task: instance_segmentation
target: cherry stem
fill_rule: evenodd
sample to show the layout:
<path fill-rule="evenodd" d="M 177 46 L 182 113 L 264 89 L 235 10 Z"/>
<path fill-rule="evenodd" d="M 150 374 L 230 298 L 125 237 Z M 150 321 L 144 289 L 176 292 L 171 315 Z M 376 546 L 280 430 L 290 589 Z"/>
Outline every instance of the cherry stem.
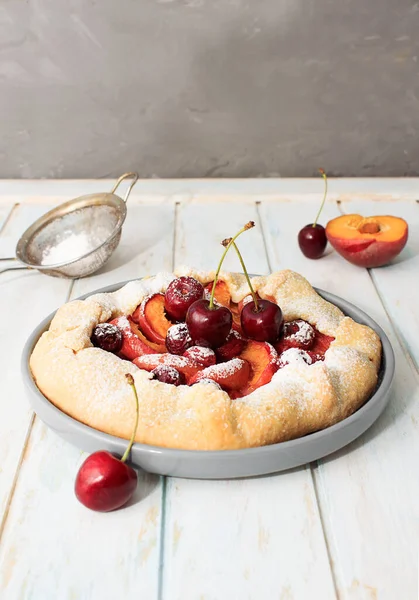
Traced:
<path fill-rule="evenodd" d="M 321 205 L 314 222 L 312 226 L 314 228 L 316 225 L 324 205 L 326 199 L 328 186 L 327 176 L 324 170 L 323 169 L 319 169 L 319 171 L 322 176 L 325 183 L 325 186 L 323 199 Z"/>
<path fill-rule="evenodd" d="M 253 221 L 249 221 L 244 227 L 239 230 L 233 238 L 229 239 L 229 241 L 225 248 L 224 252 L 220 260 L 215 276 L 212 288 L 210 300 L 209 305 L 209 309 L 214 309 L 214 298 L 215 290 L 222 264 L 229 249 L 236 239 L 244 232 L 251 228 L 255 225 Z"/>
<path fill-rule="evenodd" d="M 139 417 L 139 402 L 137 392 L 135 385 L 133 376 L 130 374 L 126 374 L 125 376 L 134 393 L 136 404 L 136 417 L 135 424 L 131 438 L 128 446 L 124 454 L 121 459 L 123 463 L 126 461 L 133 445 L 138 425 Z"/>
<path fill-rule="evenodd" d="M 251 283 L 251 281 L 241 254 L 236 244 L 236 243 L 233 242 L 233 246 L 237 254 L 242 267 L 244 273 L 255 305 L 256 311 L 257 312 L 259 312 L 259 307 L 257 297 L 255 292 Z"/>

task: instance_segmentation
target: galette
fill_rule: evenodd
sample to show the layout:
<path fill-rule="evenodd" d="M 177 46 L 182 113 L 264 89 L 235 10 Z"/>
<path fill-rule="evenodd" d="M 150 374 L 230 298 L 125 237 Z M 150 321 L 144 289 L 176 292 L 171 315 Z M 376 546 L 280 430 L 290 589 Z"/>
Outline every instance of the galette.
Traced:
<path fill-rule="evenodd" d="M 381 341 L 373 330 L 344 315 L 339 308 L 321 297 L 305 278 L 289 269 L 250 279 L 254 293 L 250 295 L 248 281 L 243 274 L 204 272 L 184 267 L 173 273 L 163 273 L 130 282 L 115 292 L 92 295 L 85 300 L 68 302 L 57 311 L 48 329 L 37 342 L 30 359 L 32 373 L 38 387 L 50 402 L 75 419 L 95 429 L 126 439 L 130 438 L 136 414 L 132 391 L 125 381 L 127 372 L 133 376 L 139 400 L 139 420 L 135 441 L 150 445 L 195 450 L 217 450 L 249 448 L 286 441 L 326 428 L 348 417 L 368 400 L 376 388 L 381 358 Z"/>

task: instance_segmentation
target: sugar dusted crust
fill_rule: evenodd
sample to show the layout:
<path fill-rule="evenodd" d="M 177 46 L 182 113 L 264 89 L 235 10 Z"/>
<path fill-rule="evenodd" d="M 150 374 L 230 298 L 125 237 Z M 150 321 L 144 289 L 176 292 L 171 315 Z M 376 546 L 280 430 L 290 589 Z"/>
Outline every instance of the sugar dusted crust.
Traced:
<path fill-rule="evenodd" d="M 153 277 L 131 282 L 114 293 L 93 295 L 84 301 L 73 301 L 62 306 L 53 318 L 49 330 L 42 335 L 31 356 L 30 366 L 38 387 L 49 400 L 67 414 L 92 427 L 128 440 L 135 420 L 135 406 L 131 388 L 126 384 L 125 373 L 134 375 L 140 402 L 140 417 L 135 441 L 158 446 L 199 450 L 236 449 L 259 446 L 290 440 L 327 427 L 349 416 L 369 398 L 376 386 L 381 357 L 381 341 L 373 330 L 346 317 L 337 307 L 321 298 L 303 277 L 289 270 L 280 271 L 265 277 L 254 277 L 253 283 L 261 297 L 273 297 L 281 307 L 286 321 L 300 318 L 310 322 L 321 332 L 335 338 L 326 353 L 324 362 L 317 362 L 311 365 L 292 363 L 277 371 L 270 382 L 243 398 L 231 400 L 227 393 L 210 384 L 177 387 L 152 380 L 149 373 L 114 355 L 92 346 L 90 338 L 94 326 L 117 316 L 131 314 L 145 296 L 158 292 L 163 292 L 175 276 L 190 275 L 205 284 L 213 280 L 214 273 L 181 268 L 175 274 L 161 273 Z M 244 275 L 222 273 L 221 278 L 227 283 L 234 303 L 249 295 Z"/>

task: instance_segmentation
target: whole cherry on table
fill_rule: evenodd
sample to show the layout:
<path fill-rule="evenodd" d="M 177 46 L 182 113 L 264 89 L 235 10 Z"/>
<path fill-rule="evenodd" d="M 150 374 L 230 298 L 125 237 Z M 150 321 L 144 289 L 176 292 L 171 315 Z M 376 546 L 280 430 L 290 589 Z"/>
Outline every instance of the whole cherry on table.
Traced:
<path fill-rule="evenodd" d="M 320 258 L 323 254 L 327 245 L 326 229 L 317 222 L 323 209 L 327 194 L 327 177 L 325 171 L 322 169 L 318 169 L 324 180 L 325 186 L 323 199 L 321 205 L 314 222 L 303 227 L 298 234 L 298 240 L 299 246 L 302 252 L 307 258 L 314 259 Z"/>
<path fill-rule="evenodd" d="M 130 500 L 137 486 L 138 477 L 136 471 L 126 463 L 134 441 L 139 419 L 139 403 L 134 381 L 132 374 L 126 374 L 128 384 L 132 387 L 136 403 L 136 415 L 135 424 L 129 445 L 121 459 L 104 450 L 92 453 L 82 464 L 77 474 L 75 484 L 75 493 L 77 498 L 83 505 L 92 510 L 102 512 L 108 512 L 120 508 Z"/>

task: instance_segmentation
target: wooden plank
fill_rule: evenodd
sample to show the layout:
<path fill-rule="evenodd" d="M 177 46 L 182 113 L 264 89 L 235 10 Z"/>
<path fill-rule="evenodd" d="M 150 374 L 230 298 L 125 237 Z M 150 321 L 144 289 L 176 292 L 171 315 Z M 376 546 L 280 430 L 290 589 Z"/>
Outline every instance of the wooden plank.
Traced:
<path fill-rule="evenodd" d="M 344 212 L 353 212 L 368 216 L 373 216 L 377 214 L 387 214 L 402 217 L 409 223 L 409 237 L 407 245 L 400 255 L 394 259 L 392 263 L 382 268 L 372 269 L 371 275 L 388 313 L 391 317 L 393 324 L 415 362 L 417 368 L 419 369 L 419 312 L 418 304 L 419 290 L 419 203 L 413 202 L 383 203 L 365 202 L 361 204 L 357 202 L 344 202 L 341 207 Z"/>
<path fill-rule="evenodd" d="M 87 278 L 77 280 L 74 285 L 72 297 L 76 297 L 112 283 L 116 283 L 139 277 L 152 275 L 158 271 L 166 270 L 171 271 L 172 267 L 172 259 L 175 209 L 173 205 L 168 205 L 163 201 L 143 206 L 134 206 L 129 208 L 127 219 L 123 227 L 121 241 L 109 260 L 100 271 Z"/>
<path fill-rule="evenodd" d="M 0 362 L 8 367 L 3 370 L 2 379 L 2 400 L 0 406 L 0 531 L 3 516 L 7 508 L 10 495 L 13 486 L 32 413 L 27 400 L 20 375 L 20 358 L 22 349 L 28 335 L 43 317 L 65 300 L 69 287 L 69 282 L 47 277 L 36 272 L 22 271 L 10 271 L 0 275 L 0 311 L 3 316 L 0 325 L 0 334 L 3 341 L 0 350 Z M 41 206 L 19 206 L 13 213 L 2 232 L 0 240 L 8 240 L 14 246 L 23 230 L 45 209 Z"/>
<path fill-rule="evenodd" d="M 63 441 L 36 419 L 6 523 L 0 553 L 0 597 L 22 600 L 56 598 L 62 599 L 99 600 L 122 596 L 128 600 L 140 598 L 151 600 L 158 597 L 158 573 L 160 542 L 162 486 L 159 477 L 139 473 L 139 486 L 133 503 L 123 510 L 108 514 L 92 513 L 79 504 L 75 498 L 73 488 L 76 472 L 86 455 Z M 111 262 L 103 273 L 78 281 L 74 287 L 72 297 L 111 283 L 171 267 L 174 225 L 174 211 L 172 206 L 155 205 L 131 208 L 123 233 L 121 244 Z"/>
<path fill-rule="evenodd" d="M 234 598 L 320 598 L 324 600 L 335 598 L 332 578 L 310 472 L 305 468 L 271 477 L 216 482 L 169 479 L 167 483 L 163 583 L 163 597 L 167 600 L 184 600 Z M 201 269 L 214 269 L 221 254 L 220 240 L 233 234 L 248 220 L 257 220 L 256 207 L 247 204 L 236 206 L 226 203 L 222 207 L 192 202 L 180 207 L 178 215 L 176 264 L 189 264 Z M 240 247 L 250 271 L 265 273 L 268 269 L 261 230 L 258 228 L 240 237 Z M 225 267 L 232 270 L 240 270 L 237 259 L 232 253 Z"/>
<path fill-rule="evenodd" d="M 416 475 L 419 452 L 418 424 L 419 420 L 419 399 L 418 380 L 414 371 L 405 358 L 367 271 L 348 263 L 330 249 L 326 256 L 316 261 L 307 260 L 298 249 L 297 233 L 312 217 L 303 206 L 288 206 L 285 213 L 281 205 L 268 204 L 260 207 L 273 268 L 291 268 L 305 275 L 313 284 L 335 293 L 360 306 L 381 324 L 389 335 L 395 351 L 397 366 L 395 384 L 389 407 L 381 418 L 363 437 L 336 454 L 320 462 L 314 472 L 323 520 L 334 569 L 339 598 L 369 600 L 375 599 L 414 598 L 416 593 L 417 561 L 419 526 L 417 499 L 419 492 L 419 480 Z M 322 218 L 323 222 L 339 214 L 338 208 L 328 204 Z"/>

